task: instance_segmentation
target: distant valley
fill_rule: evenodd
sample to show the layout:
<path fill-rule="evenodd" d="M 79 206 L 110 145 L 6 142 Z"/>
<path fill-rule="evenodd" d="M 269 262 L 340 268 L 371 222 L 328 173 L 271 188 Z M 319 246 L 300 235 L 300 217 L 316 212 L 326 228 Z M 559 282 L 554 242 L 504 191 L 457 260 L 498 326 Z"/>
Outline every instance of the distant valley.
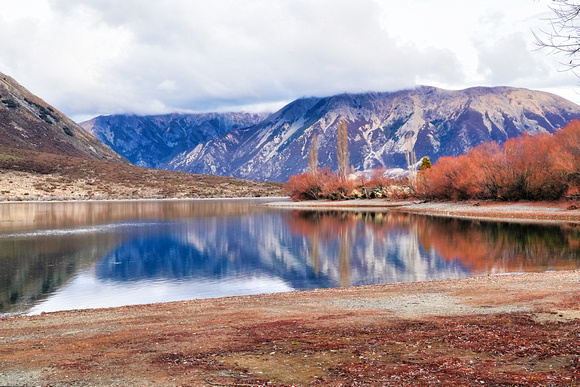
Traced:
<path fill-rule="evenodd" d="M 354 171 L 368 171 L 381 165 L 387 168 L 406 168 L 405 153 L 413 149 L 418 158 L 428 156 L 433 162 L 443 156 L 456 156 L 483 142 L 492 141 L 503 143 L 509 138 L 523 134 L 552 133 L 574 119 L 580 118 L 580 106 L 553 94 L 525 89 L 506 87 L 478 87 L 456 91 L 423 86 L 415 89 L 389 93 L 344 94 L 322 98 L 305 98 L 296 100 L 273 114 L 221 113 L 190 115 L 141 116 L 127 115 L 101 116 L 80 125 L 134 164 L 157 168 L 269 181 L 286 181 L 290 176 L 306 172 L 308 164 L 308 151 L 314 134 L 318 137 L 319 165 L 336 169 L 336 128 L 339 121 L 345 119 L 348 125 L 350 161 Z"/>

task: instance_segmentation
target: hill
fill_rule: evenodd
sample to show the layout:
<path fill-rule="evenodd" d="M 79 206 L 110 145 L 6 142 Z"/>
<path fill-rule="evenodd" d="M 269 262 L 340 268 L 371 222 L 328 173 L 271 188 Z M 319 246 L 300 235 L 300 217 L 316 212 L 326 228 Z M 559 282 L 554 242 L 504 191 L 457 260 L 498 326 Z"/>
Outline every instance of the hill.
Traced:
<path fill-rule="evenodd" d="M 0 73 L 0 147 L 26 149 L 41 152 L 93 159 L 120 162 L 127 162 L 122 157 L 84 130 L 77 124 L 53 107 L 31 93 L 12 78 Z"/>
<path fill-rule="evenodd" d="M 281 183 L 253 181 L 236 178 L 195 174 L 183 172 L 151 169 L 123 163 L 116 163 L 85 158 L 58 155 L 49 153 L 0 147 L 0 200 L 62 200 L 97 199 L 184 198 L 203 198 L 212 197 L 221 198 L 279 196 L 281 192 Z"/>
<path fill-rule="evenodd" d="M 34 200 L 114 198 L 174 198 L 272 196 L 280 194 L 280 184 L 265 183 L 238 179 L 143 168 L 134 166 L 66 116 L 27 90 L 10 77 L 0 73 L 0 200 Z"/>

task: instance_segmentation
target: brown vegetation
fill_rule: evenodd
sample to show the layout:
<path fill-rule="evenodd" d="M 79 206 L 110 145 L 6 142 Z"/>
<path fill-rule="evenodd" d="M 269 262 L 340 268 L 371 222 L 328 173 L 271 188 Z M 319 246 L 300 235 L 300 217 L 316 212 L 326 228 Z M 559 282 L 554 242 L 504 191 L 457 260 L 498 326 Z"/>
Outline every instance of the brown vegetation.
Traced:
<path fill-rule="evenodd" d="M 284 188 L 286 193 L 294 200 L 308 200 L 325 199 L 334 200 L 358 198 L 388 197 L 399 198 L 413 196 L 430 200 L 488 200 L 509 201 L 526 200 L 539 201 L 546 200 L 553 201 L 567 197 L 576 198 L 580 197 L 580 121 L 572 121 L 569 125 L 554 134 L 527 135 L 510 139 L 502 146 L 494 142 L 482 144 L 472 149 L 466 154 L 455 157 L 442 157 L 432 166 L 428 159 L 424 157 L 417 178 L 393 180 L 384 177 L 384 170 L 376 169 L 369 180 L 363 175 L 355 179 L 350 179 L 325 169 L 321 173 L 292 176 Z"/>
<path fill-rule="evenodd" d="M 252 181 L 220 176 L 198 175 L 181 172 L 148 169 L 125 164 L 95 160 L 13 148 L 0 148 L 0 195 L 2 200 L 44 200 L 67 199 L 107 199 L 130 198 L 189 198 L 212 197 L 255 197 L 280 195 L 281 183 Z M 28 180 L 27 190 L 22 190 L 20 186 L 22 178 Z"/>
<path fill-rule="evenodd" d="M 503 200 L 558 200 L 567 195 L 576 196 L 580 191 L 580 121 L 574 121 L 555 134 L 544 134 L 533 136 L 526 135 L 510 139 L 502 146 L 495 143 L 486 143 L 472 149 L 467 154 L 457 157 L 441 157 L 432 168 L 420 171 L 418 194 L 429 199 L 457 200 L 480 199 Z"/>

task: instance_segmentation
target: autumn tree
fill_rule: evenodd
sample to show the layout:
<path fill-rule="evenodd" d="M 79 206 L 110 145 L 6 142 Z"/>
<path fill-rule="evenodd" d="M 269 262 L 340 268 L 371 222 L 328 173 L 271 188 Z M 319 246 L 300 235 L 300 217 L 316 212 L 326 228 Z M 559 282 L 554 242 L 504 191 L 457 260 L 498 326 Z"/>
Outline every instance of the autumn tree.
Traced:
<path fill-rule="evenodd" d="M 316 177 L 305 173 L 303 174 L 291 176 L 287 183 L 283 186 L 283 192 L 293 200 L 297 201 L 306 200 L 318 200 L 321 191 L 321 187 L 320 183 Z"/>
<path fill-rule="evenodd" d="M 338 171 L 338 177 L 341 179 L 345 179 L 349 171 L 349 159 L 350 157 L 348 149 L 348 139 L 347 126 L 346 122 L 343 118 L 338 125 L 337 130 L 337 149 Z"/>
<path fill-rule="evenodd" d="M 580 122 L 573 122 L 553 135 L 547 133 L 531 136 L 526 134 L 520 137 L 508 139 L 501 147 L 496 143 L 485 143 L 470 150 L 467 154 L 456 157 L 442 157 L 431 168 L 421 172 L 420 194 L 429 198 L 460 200 L 471 199 L 515 200 L 556 200 L 568 195 L 577 196 L 580 192 L 580 173 L 578 172 L 580 163 Z"/>

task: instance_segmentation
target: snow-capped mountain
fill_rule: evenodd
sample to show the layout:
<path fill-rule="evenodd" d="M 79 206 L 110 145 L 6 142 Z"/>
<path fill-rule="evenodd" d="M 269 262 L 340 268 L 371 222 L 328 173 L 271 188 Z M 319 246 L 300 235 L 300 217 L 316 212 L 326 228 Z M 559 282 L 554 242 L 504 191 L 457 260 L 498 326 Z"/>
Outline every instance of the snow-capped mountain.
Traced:
<path fill-rule="evenodd" d="M 224 135 L 232 129 L 238 129 L 254 125 L 268 116 L 264 113 L 203 113 L 199 114 L 176 114 L 145 116 L 129 115 L 122 115 L 100 116 L 80 124 L 82 127 L 134 164 L 145 167 L 156 168 L 171 161 L 178 154 L 193 149 L 200 143 L 205 143 L 212 139 Z"/>
<path fill-rule="evenodd" d="M 458 155 L 483 142 L 496 141 L 500 143 L 526 132 L 532 134 L 547 132 L 552 133 L 580 115 L 580 106 L 555 95 L 543 92 L 507 87 L 479 87 L 455 91 L 423 86 L 415 89 L 389 93 L 377 93 L 345 94 L 322 98 L 305 98 L 297 100 L 252 126 L 234 129 L 198 140 L 174 145 L 159 167 L 191 172 L 233 176 L 260 180 L 285 181 L 291 176 L 305 172 L 308 167 L 308 153 L 313 135 L 317 134 L 319 166 L 336 170 L 337 125 L 342 119 L 346 120 L 349 138 L 350 163 L 355 171 L 369 170 L 380 165 L 390 168 L 406 167 L 405 154 L 408 150 L 414 150 L 418 159 L 427 155 L 434 163 L 440 156 Z M 144 160 L 151 159 L 151 135 L 142 129 L 131 129 L 128 133 L 139 133 L 141 137 L 131 137 L 132 141 L 120 147 L 111 142 L 105 142 L 132 162 L 132 152 L 138 152 Z M 111 127 L 90 130 L 99 138 L 123 138 L 124 134 Z"/>

